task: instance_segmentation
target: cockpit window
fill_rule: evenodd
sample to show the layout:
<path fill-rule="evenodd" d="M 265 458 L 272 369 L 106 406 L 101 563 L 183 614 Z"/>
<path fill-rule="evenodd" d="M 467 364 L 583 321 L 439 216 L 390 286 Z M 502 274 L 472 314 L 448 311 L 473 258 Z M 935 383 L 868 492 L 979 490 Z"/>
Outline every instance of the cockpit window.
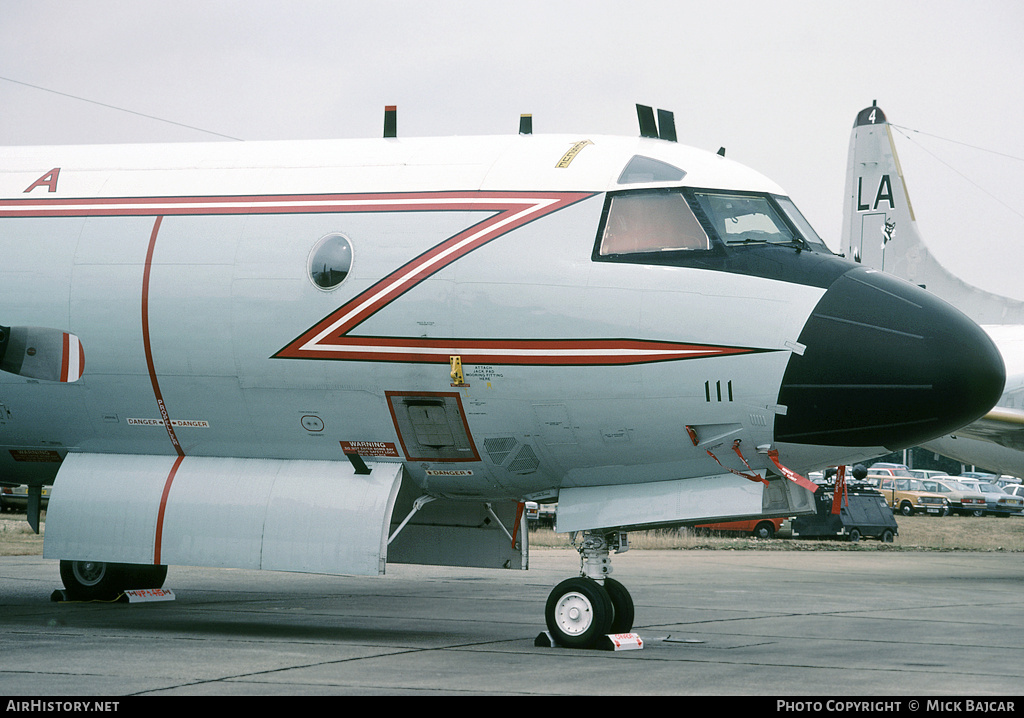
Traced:
<path fill-rule="evenodd" d="M 706 250 L 711 247 L 708 236 L 697 220 L 680 191 L 644 191 L 611 196 L 607 211 L 600 247 L 600 255 L 606 256 L 638 253 L 694 250 Z"/>
<path fill-rule="evenodd" d="M 790 221 L 803 236 L 806 241 L 811 244 L 816 245 L 820 248 L 827 248 L 824 242 L 792 201 L 789 197 L 774 196 L 775 200 Z"/>
<path fill-rule="evenodd" d="M 784 244 L 801 243 L 799 237 L 792 231 L 773 206 L 767 197 L 760 196 L 698 191 L 692 193 L 713 228 L 727 245 L 760 244 Z"/>
<path fill-rule="evenodd" d="M 673 165 L 657 160 L 639 155 L 635 155 L 628 163 L 618 178 L 618 184 L 629 184 L 659 182 L 678 182 L 686 175 L 685 171 Z"/>

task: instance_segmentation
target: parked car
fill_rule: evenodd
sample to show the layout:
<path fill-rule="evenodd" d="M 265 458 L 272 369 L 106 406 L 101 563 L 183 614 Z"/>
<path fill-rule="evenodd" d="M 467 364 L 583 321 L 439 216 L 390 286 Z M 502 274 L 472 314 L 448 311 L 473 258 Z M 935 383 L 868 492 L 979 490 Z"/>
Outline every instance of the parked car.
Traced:
<path fill-rule="evenodd" d="M 964 472 L 960 474 L 960 479 L 974 479 L 991 482 L 992 480 L 996 478 L 996 475 L 984 472 Z"/>
<path fill-rule="evenodd" d="M 868 475 L 879 475 L 898 476 L 910 478 L 914 478 L 914 475 L 906 465 L 900 464 L 882 462 L 873 464 L 868 470 Z"/>
<path fill-rule="evenodd" d="M 28 498 L 28 486 L 24 484 L 19 485 L 6 485 L 0 486 L 0 511 L 23 511 L 27 510 Z M 47 506 L 51 487 L 45 485 L 42 489 L 40 507 L 45 510 Z"/>
<path fill-rule="evenodd" d="M 916 469 L 911 469 L 909 470 L 913 477 L 921 480 L 934 479 L 936 478 L 941 479 L 946 479 L 950 478 L 947 472 L 938 470 Z"/>
<path fill-rule="evenodd" d="M 1009 486 L 1017 485 L 1020 483 L 1020 479 L 1007 475 L 1001 475 L 991 482 L 1005 491 Z"/>
<path fill-rule="evenodd" d="M 920 512 L 936 515 L 947 515 L 950 511 L 950 501 L 941 494 L 926 491 L 920 481 L 916 479 L 868 473 L 867 480 L 877 488 L 893 511 L 898 511 L 905 516 L 910 516 Z"/>
<path fill-rule="evenodd" d="M 922 480 L 922 484 L 926 490 L 945 496 L 949 501 L 951 512 L 963 515 L 983 516 L 986 510 L 987 504 L 984 494 L 956 481 L 953 477 L 946 475 L 941 475 L 930 479 Z"/>
<path fill-rule="evenodd" d="M 1004 516 L 1020 513 L 1024 508 L 1024 497 L 1017 496 L 1008 494 L 992 483 L 972 478 L 959 478 L 960 483 L 979 491 L 986 497 L 986 512 L 993 515 Z"/>
<path fill-rule="evenodd" d="M 1024 497 L 1024 484 L 1015 484 L 1013 485 L 1006 486 L 1002 489 L 1007 493 L 1014 496 Z"/>
<path fill-rule="evenodd" d="M 746 533 L 758 538 L 772 538 L 786 519 L 782 518 L 769 518 L 767 519 L 760 519 L 702 524 L 693 527 L 701 534 L 707 534 L 713 531 L 734 532 Z"/>

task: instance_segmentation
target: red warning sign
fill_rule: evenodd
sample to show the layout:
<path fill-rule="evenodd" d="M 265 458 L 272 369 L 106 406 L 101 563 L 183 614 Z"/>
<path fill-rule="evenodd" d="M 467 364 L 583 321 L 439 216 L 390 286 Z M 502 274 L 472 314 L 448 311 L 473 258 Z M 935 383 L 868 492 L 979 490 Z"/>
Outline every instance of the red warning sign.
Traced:
<path fill-rule="evenodd" d="M 9 452 L 14 460 L 19 462 L 42 463 L 60 463 L 62 459 L 61 455 L 56 451 L 52 450 L 32 449 L 10 449 Z"/>
<path fill-rule="evenodd" d="M 362 441 L 341 441 L 340 444 L 342 449 L 345 454 L 356 454 L 360 456 L 368 456 L 399 457 L 395 443 L 390 442 Z"/>

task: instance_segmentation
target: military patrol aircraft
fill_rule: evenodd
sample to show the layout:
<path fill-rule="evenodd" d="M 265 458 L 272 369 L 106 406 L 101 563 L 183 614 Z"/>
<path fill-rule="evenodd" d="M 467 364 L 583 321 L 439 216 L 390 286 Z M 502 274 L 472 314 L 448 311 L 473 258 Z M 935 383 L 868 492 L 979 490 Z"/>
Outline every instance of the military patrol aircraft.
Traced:
<path fill-rule="evenodd" d="M 983 327 L 1000 349 L 1007 372 L 1006 384 L 996 407 L 979 420 L 951 434 L 922 443 L 924 447 L 967 464 L 980 466 L 1017 476 L 1024 476 L 1024 302 L 997 295 L 969 285 L 944 268 L 928 250 L 919 230 L 893 139 L 891 127 L 882 109 L 876 103 L 858 113 L 851 135 L 845 192 L 842 247 L 846 255 L 865 265 L 885 271 L 922 287 L 959 309 Z"/>
<path fill-rule="evenodd" d="M 553 589 L 545 609 L 545 623 L 557 644 L 580 647 L 632 628 L 635 608 L 627 590 L 610 576 L 610 554 L 628 549 L 628 530 L 814 511 L 806 470 L 860 460 L 940 436 L 983 416 L 1002 392 L 1005 368 L 991 340 L 966 316 L 913 285 L 832 254 L 779 186 L 737 162 L 676 143 L 672 114 L 639 105 L 640 137 L 533 135 L 528 126 L 506 137 L 398 138 L 394 109 L 386 110 L 385 137 L 365 140 L 5 148 L 0 176 L 0 242 L 5 350 L 0 395 L 0 472 L 4 481 L 51 484 L 43 556 L 59 560 L 68 596 L 90 598 L 162 584 L 168 564 L 378 575 L 388 562 L 526 569 L 529 560 L 523 501 L 558 502 L 557 530 L 574 534 L 582 572 Z"/>

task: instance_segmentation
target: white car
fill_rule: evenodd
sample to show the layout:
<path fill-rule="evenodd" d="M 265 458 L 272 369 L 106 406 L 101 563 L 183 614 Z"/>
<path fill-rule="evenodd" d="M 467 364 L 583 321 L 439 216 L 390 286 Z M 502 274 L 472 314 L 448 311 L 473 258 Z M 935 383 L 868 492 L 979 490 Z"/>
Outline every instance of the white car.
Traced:
<path fill-rule="evenodd" d="M 959 478 L 959 482 L 980 492 L 986 497 L 986 513 L 1004 516 L 1020 513 L 1024 508 L 1024 497 L 1008 494 L 994 484 L 982 480 L 967 478 L 968 479 Z"/>
<path fill-rule="evenodd" d="M 940 475 L 929 479 L 925 479 L 921 482 L 928 491 L 941 494 L 949 500 L 951 512 L 966 515 L 983 516 L 987 509 L 987 502 L 984 494 L 965 484 L 960 483 L 948 475 Z"/>
<path fill-rule="evenodd" d="M 936 479 L 951 478 L 946 472 L 937 470 L 915 469 L 908 469 L 914 477 L 922 480 L 929 479 Z"/>
<path fill-rule="evenodd" d="M 1011 484 L 1003 487 L 1004 492 L 1014 496 L 1018 496 L 1024 498 L 1024 484 Z"/>

